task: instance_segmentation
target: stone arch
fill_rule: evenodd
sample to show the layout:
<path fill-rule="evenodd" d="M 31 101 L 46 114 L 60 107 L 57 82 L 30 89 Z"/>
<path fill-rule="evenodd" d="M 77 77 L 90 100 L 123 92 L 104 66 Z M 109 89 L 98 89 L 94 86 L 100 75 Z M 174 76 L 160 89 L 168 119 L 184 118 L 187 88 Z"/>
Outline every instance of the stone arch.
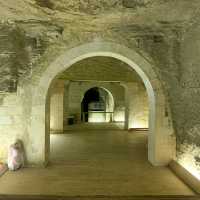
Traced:
<path fill-rule="evenodd" d="M 75 63 L 86 58 L 97 56 L 103 56 L 112 57 L 122 61 L 132 67 L 142 79 L 147 90 L 150 110 L 149 119 L 148 148 L 148 160 L 154 165 L 167 165 L 173 157 L 175 152 L 175 140 L 173 128 L 168 113 L 169 113 L 169 108 L 160 80 L 158 79 L 153 67 L 146 59 L 133 50 L 122 45 L 108 42 L 93 42 L 78 46 L 66 51 L 47 67 L 40 75 L 36 74 L 33 74 L 33 78 L 39 76 L 39 80 L 33 84 L 30 83 L 32 93 L 30 109 L 30 114 L 31 118 L 30 123 L 27 128 L 29 137 L 33 142 L 32 146 L 27 151 L 29 161 L 36 164 L 48 162 L 49 146 L 49 105 L 48 91 L 56 76 L 64 71 Z M 33 149 L 37 149 L 33 153 Z M 36 130 L 37 134 L 34 134 Z"/>
<path fill-rule="evenodd" d="M 95 88 L 99 88 L 107 92 L 108 95 L 110 100 L 111 100 L 111 106 L 110 106 L 113 113 L 114 111 L 115 102 L 114 97 L 112 93 L 107 87 L 103 86 L 100 86 L 102 85 L 96 83 L 96 84 L 91 85 L 93 86 L 89 86 L 86 88 L 85 89 L 82 93 L 81 96 L 81 104 L 83 100 L 86 93 L 87 92 L 91 89 L 97 87 Z"/>
<path fill-rule="evenodd" d="M 99 84 L 95 84 L 91 86 L 89 86 L 82 92 L 81 97 L 81 102 L 83 100 L 84 96 L 85 93 L 89 90 L 95 87 L 101 88 L 107 92 L 110 96 L 111 97 L 113 102 L 114 102 L 114 97 L 112 93 L 107 87 L 98 85 Z"/>

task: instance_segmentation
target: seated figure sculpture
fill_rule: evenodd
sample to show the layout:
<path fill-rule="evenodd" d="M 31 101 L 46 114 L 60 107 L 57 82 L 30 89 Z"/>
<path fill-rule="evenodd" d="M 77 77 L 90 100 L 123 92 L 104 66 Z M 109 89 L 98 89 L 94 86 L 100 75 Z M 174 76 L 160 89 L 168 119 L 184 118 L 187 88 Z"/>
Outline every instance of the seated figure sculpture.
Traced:
<path fill-rule="evenodd" d="M 8 169 L 14 171 L 19 169 L 24 166 L 24 150 L 23 145 L 21 140 L 16 140 L 16 142 L 14 144 L 10 145 L 8 153 Z"/>

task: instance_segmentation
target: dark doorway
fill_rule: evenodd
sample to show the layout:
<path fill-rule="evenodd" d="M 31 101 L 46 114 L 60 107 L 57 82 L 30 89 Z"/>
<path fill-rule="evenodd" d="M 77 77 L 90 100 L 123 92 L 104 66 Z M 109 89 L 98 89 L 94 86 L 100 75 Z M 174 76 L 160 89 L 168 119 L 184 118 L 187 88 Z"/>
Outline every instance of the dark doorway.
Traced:
<path fill-rule="evenodd" d="M 88 122 L 89 112 L 97 112 L 99 111 L 106 112 L 106 100 L 107 96 L 106 92 L 103 89 L 96 87 L 89 89 L 85 94 L 81 104 L 82 114 L 81 118 L 83 122 Z"/>

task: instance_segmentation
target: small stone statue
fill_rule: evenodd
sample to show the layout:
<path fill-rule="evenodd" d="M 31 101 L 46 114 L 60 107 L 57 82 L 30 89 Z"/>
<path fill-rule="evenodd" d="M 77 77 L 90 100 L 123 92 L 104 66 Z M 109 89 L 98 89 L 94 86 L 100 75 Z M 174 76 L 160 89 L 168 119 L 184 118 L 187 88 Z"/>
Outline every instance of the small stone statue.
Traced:
<path fill-rule="evenodd" d="M 14 171 L 19 169 L 24 166 L 24 150 L 23 145 L 21 140 L 16 140 L 16 142 L 9 147 L 8 156 L 8 169 Z"/>

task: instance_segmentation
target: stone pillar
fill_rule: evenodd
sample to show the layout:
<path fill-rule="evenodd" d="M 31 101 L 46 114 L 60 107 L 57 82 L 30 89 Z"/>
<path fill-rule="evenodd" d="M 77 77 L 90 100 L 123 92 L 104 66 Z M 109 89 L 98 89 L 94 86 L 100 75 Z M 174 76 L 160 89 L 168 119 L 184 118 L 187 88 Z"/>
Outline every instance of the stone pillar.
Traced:
<path fill-rule="evenodd" d="M 139 98 L 138 93 L 138 87 L 137 83 L 131 82 L 121 84 L 125 87 L 125 121 L 124 128 L 127 130 L 131 128 L 134 128 L 136 125 L 135 117 L 138 111 Z"/>
<path fill-rule="evenodd" d="M 69 108 L 69 93 L 70 81 L 65 81 L 64 84 L 64 91 L 63 106 L 64 104 L 63 109 L 63 123 L 64 131 L 68 125 Z"/>
<path fill-rule="evenodd" d="M 60 80 L 56 82 L 55 83 L 54 87 L 52 87 L 50 94 L 50 129 L 53 131 L 57 131 L 62 132 L 63 130 L 63 106 L 64 88 L 64 82 Z"/>
<path fill-rule="evenodd" d="M 75 82 L 71 81 L 69 87 L 69 91 L 68 95 L 69 93 L 68 102 L 68 114 L 73 116 L 75 117 L 75 121 L 73 122 L 77 123 L 81 123 L 81 94 L 83 87 L 81 82 Z"/>

